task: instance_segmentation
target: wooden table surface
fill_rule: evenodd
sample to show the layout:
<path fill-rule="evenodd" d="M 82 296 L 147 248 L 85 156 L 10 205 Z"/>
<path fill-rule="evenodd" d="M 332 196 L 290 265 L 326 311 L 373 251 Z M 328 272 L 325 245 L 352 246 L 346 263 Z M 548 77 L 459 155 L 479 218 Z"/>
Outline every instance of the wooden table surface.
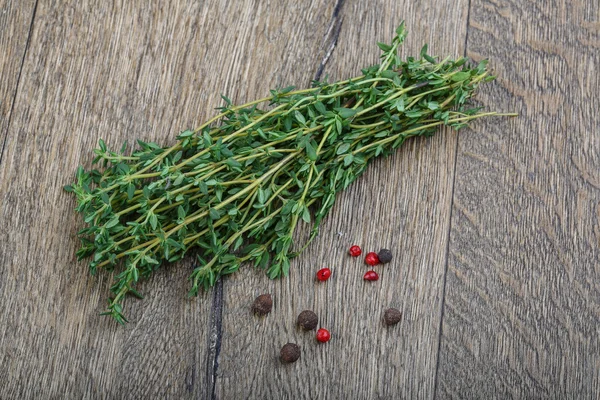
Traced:
<path fill-rule="evenodd" d="M 597 0 L 374 0 L 208 0 L 203 2 L 182 0 L 152 5 L 143 1 L 104 1 L 0 0 L 0 399 L 159 399 L 206 398 L 229 399 L 522 398 L 591 399 L 600 396 L 600 215 L 600 13 Z M 397 24 L 404 19 L 410 34 L 401 54 L 417 54 L 424 42 L 433 54 L 488 58 L 499 79 L 483 87 L 476 100 L 488 109 L 520 112 L 520 118 L 479 120 L 458 134 L 445 129 L 433 138 L 413 140 L 388 158 L 379 160 L 339 198 L 316 240 L 293 264 L 289 279 L 271 281 L 262 273 L 246 267 L 196 299 L 186 299 L 192 258 L 164 268 L 140 287 L 147 299 L 128 302 L 130 322 L 125 328 L 100 315 L 112 277 L 106 273 L 91 277 L 84 262 L 76 262 L 77 232 L 83 225 L 72 197 L 62 191 L 79 164 L 91 166 L 91 153 L 99 137 L 114 145 L 139 138 L 164 145 L 172 143 L 177 132 L 196 126 L 214 114 L 222 92 L 239 104 L 266 95 L 271 88 L 293 85 L 308 87 L 313 78 L 347 79 L 378 60 L 376 41 L 390 41 Z M 362 264 L 345 256 L 348 246 L 357 242 L 367 249 L 392 248 L 396 257 L 376 284 L 364 284 Z M 293 322 L 302 309 L 313 309 L 334 337 L 327 345 L 316 345 L 313 334 L 299 332 Z M 249 306 L 259 293 L 272 293 L 275 310 L 264 319 L 250 315 Z M 278 350 L 288 340 L 302 345 L 302 358 L 293 365 L 281 365 Z M 401 309 L 404 321 L 392 328 L 383 327 L 380 316 L 387 306 Z M 331 265 L 335 275 L 325 284 L 314 285 L 314 270 Z"/>

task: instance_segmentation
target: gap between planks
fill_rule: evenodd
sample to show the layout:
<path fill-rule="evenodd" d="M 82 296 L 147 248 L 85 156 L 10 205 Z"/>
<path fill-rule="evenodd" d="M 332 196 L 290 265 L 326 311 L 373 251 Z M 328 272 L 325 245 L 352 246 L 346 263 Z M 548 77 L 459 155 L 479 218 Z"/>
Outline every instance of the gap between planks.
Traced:
<path fill-rule="evenodd" d="M 452 221 L 456 182 L 456 171 L 458 156 L 460 135 L 460 131 L 456 132 L 457 137 L 454 152 L 454 159 L 452 169 L 452 180 L 449 210 L 447 240 L 445 252 L 445 263 L 442 280 L 442 290 L 440 311 L 438 337 L 438 343 L 436 357 L 436 365 L 434 373 L 434 380 L 433 397 L 434 399 L 438 398 L 438 373 L 440 365 L 440 357 L 443 325 L 445 304 L 449 258 L 450 244 L 450 238 L 452 227 Z M 471 0 L 468 0 L 467 13 L 465 28 L 465 35 L 463 57 L 467 57 L 467 53 L 469 33 L 469 26 L 471 10 Z"/>
<path fill-rule="evenodd" d="M 207 390 L 206 397 L 211 399 L 216 400 L 216 387 L 218 368 L 218 361 L 221 348 L 222 338 L 223 293 L 224 279 L 220 278 L 217 282 L 214 288 L 208 339 L 208 350 L 206 364 L 206 386 Z M 323 48 L 325 48 L 325 54 L 318 64 L 317 71 L 314 76 L 314 80 L 318 80 L 321 78 L 323 71 L 335 49 L 342 28 L 343 18 L 341 11 L 346 0 L 337 0 L 323 40 Z"/>
<path fill-rule="evenodd" d="M 8 120 L 3 141 L 0 150 L 0 165 L 2 162 L 4 152 L 8 138 L 9 129 L 11 125 L 14 108 L 20 85 L 25 58 L 27 54 L 30 44 L 31 39 L 31 35 L 33 30 L 36 13 L 39 0 L 36 0 L 34 5 L 31 19 L 28 31 L 27 38 L 20 65 L 14 92 L 12 99 L 11 107 L 8 116 L 7 120 Z"/>

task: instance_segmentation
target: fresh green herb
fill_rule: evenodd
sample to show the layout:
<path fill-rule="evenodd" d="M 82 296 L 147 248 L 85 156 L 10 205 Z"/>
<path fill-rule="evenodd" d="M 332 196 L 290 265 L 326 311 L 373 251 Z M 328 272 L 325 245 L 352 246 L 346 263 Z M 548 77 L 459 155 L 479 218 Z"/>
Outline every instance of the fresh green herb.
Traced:
<path fill-rule="evenodd" d="M 64 187 L 77 196 L 77 207 L 88 226 L 78 232 L 82 245 L 77 254 L 79 259 L 91 257 L 90 268 L 93 275 L 99 268 L 116 272 L 106 313 L 122 324 L 127 321 L 122 311 L 123 300 L 128 293 L 141 298 L 135 287 L 138 281 L 149 276 L 165 262 L 176 262 L 193 249 L 197 249 L 198 265 L 192 273 L 190 295 L 196 296 L 200 288 L 210 288 L 221 277 L 235 272 L 242 263 L 250 262 L 273 278 L 288 274 L 291 260 L 304 249 L 293 245 L 294 232 L 300 220 L 312 225 L 311 241 L 316 235 L 321 222 L 333 205 L 337 194 L 363 173 L 369 161 L 377 156 L 390 154 L 412 136 L 431 136 L 442 125 L 460 129 L 476 118 L 497 115 L 514 115 L 480 111 L 464 106 L 479 84 L 493 79 L 486 70 L 486 61 L 469 67 L 465 58 L 436 60 L 424 47 L 419 58 L 401 59 L 396 52 L 406 36 L 403 23 L 391 44 L 378 44 L 383 51 L 380 64 L 364 69 L 362 76 L 332 83 L 314 81 L 313 88 L 272 90 L 269 97 L 238 106 L 223 96 L 226 104 L 218 115 L 196 129 L 181 132 L 175 145 L 165 148 L 138 140 L 138 148 L 127 156 L 125 143 L 119 152 L 111 151 L 101 139 L 94 162 L 103 164 L 103 170 L 78 168 L 75 184 Z"/>

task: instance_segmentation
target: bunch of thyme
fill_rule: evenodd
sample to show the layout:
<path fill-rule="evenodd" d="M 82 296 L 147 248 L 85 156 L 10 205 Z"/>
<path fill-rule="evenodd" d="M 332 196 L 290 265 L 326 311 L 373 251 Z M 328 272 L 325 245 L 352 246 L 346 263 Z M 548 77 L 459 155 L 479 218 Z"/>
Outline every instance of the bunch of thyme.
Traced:
<path fill-rule="evenodd" d="M 362 174 L 372 158 L 391 153 L 412 136 L 431 136 L 443 124 L 459 130 L 473 119 L 500 114 L 463 106 L 479 84 L 493 79 L 486 70 L 486 61 L 470 67 L 465 58 L 437 60 L 428 54 L 426 45 L 418 58 L 401 59 L 396 52 L 406 36 L 403 23 L 391 44 L 378 44 L 382 51 L 380 64 L 364 69 L 362 76 L 333 83 L 315 82 L 310 89 L 296 90 L 292 87 L 271 91 L 271 96 L 235 107 L 226 97 L 221 113 L 196 129 L 181 132 L 175 145 L 165 148 L 138 140 L 139 149 L 126 156 L 126 143 L 119 152 L 111 151 L 101 139 L 94 163 L 103 163 L 103 170 L 78 168 L 74 185 L 64 187 L 77 196 L 77 209 L 89 226 L 78 232 L 82 245 L 77 254 L 79 260 L 91 256 L 90 269 L 93 274 L 99 269 L 117 270 L 106 313 L 122 324 L 127 321 L 122 311 L 123 298 L 128 294 L 141 297 L 134 287 L 141 277 L 147 278 L 164 262 L 176 262 L 192 249 L 198 249 L 198 263 L 191 275 L 190 295 L 197 295 L 199 288 L 210 288 L 222 276 L 235 272 L 242 263 L 249 262 L 266 271 L 270 279 L 288 274 L 291 259 L 303 250 L 293 247 L 294 231 L 300 221 L 313 225 L 309 241 L 318 233 L 319 225 L 333 205 L 337 194 Z"/>

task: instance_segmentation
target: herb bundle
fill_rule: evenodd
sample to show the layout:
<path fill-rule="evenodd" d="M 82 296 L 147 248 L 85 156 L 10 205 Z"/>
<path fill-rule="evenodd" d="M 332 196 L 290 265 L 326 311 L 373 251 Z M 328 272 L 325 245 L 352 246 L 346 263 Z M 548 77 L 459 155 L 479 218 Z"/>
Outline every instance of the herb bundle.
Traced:
<path fill-rule="evenodd" d="M 431 136 L 442 124 L 459 130 L 475 118 L 502 114 L 464 107 L 479 84 L 493 79 L 486 70 L 486 61 L 470 67 L 465 58 L 439 60 L 427 54 L 427 45 L 422 49 L 420 57 L 401 59 L 396 52 L 406 36 L 403 23 L 391 44 L 378 44 L 382 51 L 380 64 L 364 69 L 362 76 L 332 83 L 314 81 L 310 89 L 296 90 L 292 87 L 272 91 L 268 97 L 235 107 L 227 97 L 218 115 L 196 129 L 181 132 L 175 145 L 167 148 L 137 140 L 139 148 L 126 156 L 126 143 L 119 152 L 111 151 L 101 139 L 94 162 L 103 164 L 103 170 L 78 168 L 75 184 L 64 187 L 77 196 L 77 209 L 88 225 L 78 233 L 83 246 L 76 252 L 79 259 L 91 256 L 90 269 L 93 275 L 99 269 L 116 270 L 106 313 L 122 324 L 127 321 L 122 311 L 123 298 L 128 294 L 141 297 L 135 287 L 140 278 L 148 278 L 162 263 L 178 261 L 191 249 L 198 249 L 198 263 L 191 275 L 190 295 L 197 295 L 200 288 L 210 288 L 222 276 L 233 273 L 246 261 L 265 270 L 270 279 L 289 274 L 290 259 L 302 252 L 293 243 L 294 232 L 300 221 L 313 225 L 309 241 L 316 236 L 321 222 L 333 205 L 337 194 L 361 175 L 373 157 L 390 154 L 412 136 Z"/>

